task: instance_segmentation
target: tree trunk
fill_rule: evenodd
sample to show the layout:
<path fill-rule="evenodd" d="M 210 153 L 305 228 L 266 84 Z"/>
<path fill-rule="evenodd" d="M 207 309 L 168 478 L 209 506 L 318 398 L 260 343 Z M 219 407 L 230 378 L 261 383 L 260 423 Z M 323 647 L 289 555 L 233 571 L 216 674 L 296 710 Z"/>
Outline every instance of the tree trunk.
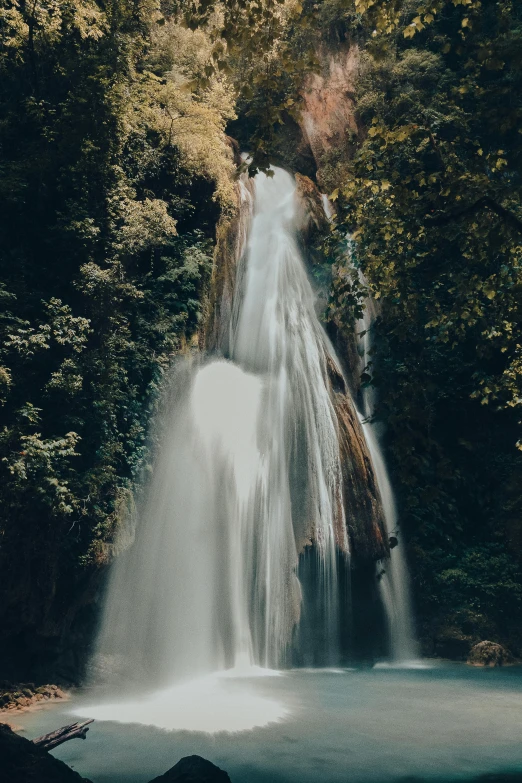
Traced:
<path fill-rule="evenodd" d="M 65 726 L 50 733 L 39 737 L 32 740 L 33 744 L 45 750 L 50 750 L 71 739 L 76 738 L 86 739 L 86 735 L 88 730 L 88 724 L 92 723 L 95 719 L 91 719 L 81 723 L 75 723 Z"/>

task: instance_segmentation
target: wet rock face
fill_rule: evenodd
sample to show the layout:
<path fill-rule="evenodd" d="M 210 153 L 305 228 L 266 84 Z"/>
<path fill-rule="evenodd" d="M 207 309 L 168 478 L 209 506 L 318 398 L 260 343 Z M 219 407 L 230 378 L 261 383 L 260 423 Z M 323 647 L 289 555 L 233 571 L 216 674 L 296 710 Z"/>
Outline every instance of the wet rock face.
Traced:
<path fill-rule="evenodd" d="M 219 768 L 215 765 L 199 756 L 194 755 L 183 758 L 173 767 L 164 774 L 153 779 L 150 783 L 231 783 L 230 779 L 227 773 Z"/>
<path fill-rule="evenodd" d="M 305 242 L 310 242 L 315 236 L 326 232 L 328 228 L 328 221 L 325 214 L 320 191 L 312 180 L 301 174 L 295 173 L 296 188 L 297 210 L 297 228 Z"/>
<path fill-rule="evenodd" d="M 509 651 L 500 644 L 486 640 L 475 645 L 471 650 L 468 657 L 467 663 L 471 665 L 485 667 L 496 667 L 506 665 L 513 663 L 513 657 Z"/>
<path fill-rule="evenodd" d="M 323 56 L 324 63 L 320 72 L 312 74 L 307 78 L 303 91 L 304 107 L 301 116 L 300 123 L 304 140 L 308 143 L 318 167 L 318 180 L 328 180 L 327 173 L 324 169 L 331 154 L 335 154 L 336 149 L 345 149 L 350 147 L 360 132 L 356 119 L 354 91 L 359 63 L 359 51 L 357 46 L 351 46 Z"/>
<path fill-rule="evenodd" d="M 199 348 L 208 351 L 220 351 L 226 355 L 229 348 L 229 333 L 232 315 L 234 296 L 240 264 L 246 244 L 253 208 L 253 183 L 244 174 L 237 184 L 236 190 L 237 200 L 237 214 L 231 218 L 223 218 L 218 224 L 216 232 L 216 243 L 210 294 L 208 304 L 207 318 L 199 335 Z"/>
<path fill-rule="evenodd" d="M 9 783 L 90 783 L 87 779 L 83 778 L 61 761 L 53 757 L 49 752 L 37 747 L 30 741 L 17 735 L 5 724 L 0 724 L 0 778 Z"/>
<path fill-rule="evenodd" d="M 348 394 L 336 394 L 335 405 L 339 427 L 346 522 L 352 553 L 360 561 L 371 561 L 380 560 L 389 556 L 389 544 L 385 526 L 384 513 L 368 448 L 352 400 Z"/>

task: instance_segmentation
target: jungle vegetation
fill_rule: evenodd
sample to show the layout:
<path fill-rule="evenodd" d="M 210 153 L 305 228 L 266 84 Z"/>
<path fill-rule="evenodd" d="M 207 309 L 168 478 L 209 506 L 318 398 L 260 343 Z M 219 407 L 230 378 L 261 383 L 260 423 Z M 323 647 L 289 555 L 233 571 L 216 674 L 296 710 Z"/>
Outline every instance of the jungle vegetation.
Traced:
<path fill-rule="evenodd" d="M 522 134 L 522 7 L 514 2 L 451 0 L 440 2 L 338 2 L 322 4 L 330 20 L 329 34 L 346 35 L 361 51 L 356 93 L 358 138 L 347 138 L 345 147 L 332 150 L 323 162 L 323 183 L 337 200 L 338 222 L 332 238 L 341 248 L 347 230 L 355 242 L 355 275 L 343 254 L 334 265 L 331 313 L 335 320 L 348 324 L 358 313 L 365 285 L 382 306 L 375 329 L 374 352 L 365 382 L 376 383 L 380 396 L 380 417 L 387 426 L 388 454 L 399 501 L 402 533 L 408 542 L 419 626 L 427 650 L 452 656 L 465 653 L 471 641 L 492 636 L 510 645 L 518 655 L 522 645 L 522 465 L 520 420 L 522 411 Z"/>
<path fill-rule="evenodd" d="M 153 2 L 135 3 L 124 0 L 106 3 L 37 0 L 31 3 L 3 2 L 0 90 L 1 287 L 0 344 L 2 423 L 0 434 L 1 579 L 0 612 L 4 636 L 16 649 L 36 649 L 42 660 L 74 615 L 73 605 L 84 602 L 93 568 L 108 559 L 113 533 L 144 459 L 147 426 L 161 379 L 174 354 L 192 342 L 204 312 L 217 219 L 235 210 L 232 154 L 223 132 L 234 111 L 234 96 L 226 76 L 207 71 L 213 45 L 207 31 L 189 29 Z"/>
<path fill-rule="evenodd" d="M 521 286 L 522 8 L 515 0 L 261 0 L 162 0 L 2 0 L 0 16 L 0 406 L 0 619 L 6 656 L 25 647 L 51 659 L 66 627 L 89 625 L 77 608 L 91 599 L 93 573 L 110 558 L 114 533 L 147 460 L 147 428 L 163 378 L 173 356 L 195 344 L 205 316 L 217 222 L 233 215 L 235 164 L 226 131 L 252 151 L 252 172 L 294 148 L 306 75 L 325 66 L 325 53 L 355 45 L 360 53 L 355 103 L 358 133 L 310 165 L 337 205 L 337 219 L 325 244 L 325 268 L 332 279 L 327 320 L 350 331 L 369 290 L 380 304 L 372 361 L 363 380 L 378 386 L 388 454 L 413 576 L 417 618 L 426 651 L 459 656 L 475 641 L 492 636 L 522 654 L 522 462 L 520 425 L 522 398 Z M 346 233 L 355 241 L 348 256 Z"/>

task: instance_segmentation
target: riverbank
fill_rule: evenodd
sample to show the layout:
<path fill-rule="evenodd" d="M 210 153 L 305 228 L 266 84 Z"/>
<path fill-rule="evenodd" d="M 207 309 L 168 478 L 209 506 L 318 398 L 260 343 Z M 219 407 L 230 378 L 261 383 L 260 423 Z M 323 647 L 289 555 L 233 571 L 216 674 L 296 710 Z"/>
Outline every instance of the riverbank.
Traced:
<path fill-rule="evenodd" d="M 38 686 L 33 683 L 13 683 L 2 681 L 0 685 L 0 723 L 6 724 L 16 731 L 20 729 L 15 720 L 21 713 L 33 710 L 45 705 L 66 701 L 70 698 L 70 694 L 65 690 L 54 684 L 47 684 Z"/>

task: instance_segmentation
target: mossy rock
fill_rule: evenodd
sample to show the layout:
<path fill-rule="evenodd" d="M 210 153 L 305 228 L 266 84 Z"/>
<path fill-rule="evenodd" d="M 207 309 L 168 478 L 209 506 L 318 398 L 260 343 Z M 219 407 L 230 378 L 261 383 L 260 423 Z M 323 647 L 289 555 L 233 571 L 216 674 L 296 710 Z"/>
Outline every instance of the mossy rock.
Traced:
<path fill-rule="evenodd" d="M 467 659 L 467 663 L 474 666 L 489 667 L 495 667 L 513 664 L 513 657 L 509 651 L 500 644 L 490 641 L 485 640 L 475 645 L 471 650 Z"/>

